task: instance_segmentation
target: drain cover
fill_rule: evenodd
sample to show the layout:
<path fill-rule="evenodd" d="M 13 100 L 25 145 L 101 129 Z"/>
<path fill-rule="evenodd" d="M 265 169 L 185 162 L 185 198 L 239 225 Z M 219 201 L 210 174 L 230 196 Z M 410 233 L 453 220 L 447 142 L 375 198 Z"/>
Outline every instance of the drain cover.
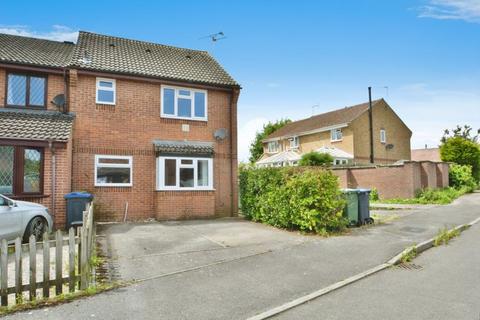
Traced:
<path fill-rule="evenodd" d="M 397 268 L 399 268 L 407 270 L 422 270 L 423 268 L 422 266 L 412 263 L 399 263 L 401 264 L 397 265 Z"/>

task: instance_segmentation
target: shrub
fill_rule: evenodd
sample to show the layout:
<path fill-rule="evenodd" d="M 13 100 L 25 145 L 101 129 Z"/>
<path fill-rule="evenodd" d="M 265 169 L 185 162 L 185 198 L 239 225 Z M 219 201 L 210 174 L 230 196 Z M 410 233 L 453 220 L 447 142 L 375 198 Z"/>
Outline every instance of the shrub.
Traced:
<path fill-rule="evenodd" d="M 449 178 L 450 186 L 454 187 L 458 189 L 465 187 L 469 191 L 467 192 L 472 192 L 477 186 L 476 182 L 472 175 L 472 167 L 468 165 L 451 164 L 449 170 Z"/>
<path fill-rule="evenodd" d="M 332 165 L 332 164 L 334 160 L 332 156 L 326 153 L 321 153 L 313 151 L 303 155 L 300 160 L 299 163 L 300 166 L 323 166 L 323 165 L 327 166 Z"/>
<path fill-rule="evenodd" d="M 480 149 L 477 143 L 464 138 L 460 136 L 456 136 L 448 138 L 444 141 L 440 147 L 441 160 L 448 162 L 453 162 L 457 164 L 464 165 L 470 165 L 472 168 L 472 174 L 474 178 L 477 182 L 480 181 Z"/>
<path fill-rule="evenodd" d="M 339 231 L 347 226 L 347 221 L 342 215 L 345 202 L 338 185 L 338 178 L 329 171 L 309 169 L 303 170 L 292 168 L 257 168 L 253 169 L 243 169 L 240 174 L 240 182 L 241 208 L 244 215 L 249 219 L 269 224 L 277 227 L 315 232 L 321 234 L 327 234 L 333 231 Z"/>
<path fill-rule="evenodd" d="M 379 199 L 379 194 L 377 189 L 376 188 L 372 188 L 369 195 L 370 201 L 378 201 Z"/>

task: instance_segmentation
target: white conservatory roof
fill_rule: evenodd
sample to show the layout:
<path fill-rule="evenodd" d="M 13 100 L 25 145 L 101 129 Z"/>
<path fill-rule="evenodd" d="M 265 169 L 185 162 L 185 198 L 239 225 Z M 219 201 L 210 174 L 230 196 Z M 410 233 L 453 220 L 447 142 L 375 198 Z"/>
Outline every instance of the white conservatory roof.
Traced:
<path fill-rule="evenodd" d="M 295 161 L 299 161 L 301 157 L 297 152 L 291 151 L 283 151 L 266 158 L 263 159 L 256 162 L 257 165 L 288 162 Z"/>
<path fill-rule="evenodd" d="M 314 150 L 317 152 L 321 153 L 325 153 L 329 154 L 334 158 L 348 159 L 352 159 L 354 158 L 353 155 L 350 154 L 340 149 L 334 147 L 324 146 Z"/>

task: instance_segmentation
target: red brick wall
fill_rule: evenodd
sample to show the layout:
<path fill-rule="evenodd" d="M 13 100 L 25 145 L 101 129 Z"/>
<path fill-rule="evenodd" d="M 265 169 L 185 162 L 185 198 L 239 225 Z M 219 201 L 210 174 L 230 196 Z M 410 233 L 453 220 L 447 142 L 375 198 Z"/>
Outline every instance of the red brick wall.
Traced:
<path fill-rule="evenodd" d="M 428 161 L 422 161 L 421 163 L 420 161 L 421 173 L 421 188 L 436 188 L 437 186 L 437 167 L 436 163 Z"/>
<path fill-rule="evenodd" d="M 100 105 L 95 104 L 95 90 L 96 80 L 94 76 L 78 74 L 72 70 L 70 88 L 70 110 L 76 114 L 73 139 L 73 178 L 72 189 L 92 192 L 96 196 L 97 219 L 121 221 L 128 201 L 128 220 L 136 220 L 154 217 L 160 219 L 170 219 L 190 217 L 227 216 L 236 213 L 236 184 L 232 185 L 232 176 L 236 177 L 237 158 L 236 145 L 231 145 L 231 141 L 236 139 L 236 117 L 231 114 L 236 112 L 236 100 L 231 91 L 208 89 L 208 122 L 160 118 L 160 84 L 122 79 L 116 79 L 116 106 Z M 170 140 L 208 141 L 214 143 L 214 190 L 208 193 L 179 191 L 174 192 L 156 191 L 156 173 L 155 154 L 152 140 Z M 133 187 L 94 187 L 94 158 L 95 154 L 122 155 L 133 155 Z M 220 142 L 214 139 L 213 133 L 220 128 L 227 128 L 228 138 Z M 190 132 L 181 131 L 182 124 L 190 124 Z M 231 152 L 232 146 L 236 152 Z"/>
<path fill-rule="evenodd" d="M 215 191 L 184 191 L 180 192 L 174 191 L 160 191 L 156 193 L 155 206 L 155 216 L 158 220 L 181 219 L 211 217 L 213 212 L 215 216 Z"/>
<path fill-rule="evenodd" d="M 343 168 L 333 169 L 333 173 L 339 177 L 339 183 L 342 188 L 376 188 L 381 199 L 400 198 L 412 198 L 419 189 L 426 188 L 440 188 L 448 186 L 448 164 L 444 163 L 420 162 L 407 162 L 403 165 L 378 166 Z M 441 175 L 437 174 L 440 170 Z"/>

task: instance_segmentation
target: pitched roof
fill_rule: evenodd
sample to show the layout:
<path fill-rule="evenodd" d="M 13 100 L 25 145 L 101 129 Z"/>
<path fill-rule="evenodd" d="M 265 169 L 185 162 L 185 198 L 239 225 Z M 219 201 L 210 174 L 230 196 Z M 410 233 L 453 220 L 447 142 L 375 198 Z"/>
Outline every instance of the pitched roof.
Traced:
<path fill-rule="evenodd" d="M 267 137 L 265 140 L 296 135 L 320 129 L 343 124 L 348 123 L 360 116 L 363 113 L 368 110 L 369 104 L 368 102 L 348 107 L 313 116 L 309 118 L 291 122 L 276 131 Z M 372 106 L 376 105 L 382 99 L 372 101 Z"/>
<path fill-rule="evenodd" d="M 42 111 L 18 109 L 8 109 L 0 108 L 0 138 L 7 139 L 33 140 L 40 141 L 46 141 L 67 142 L 70 137 L 74 116 L 73 114 L 66 114 L 55 111 Z"/>
<path fill-rule="evenodd" d="M 238 86 L 236 82 L 218 63 L 208 52 L 181 48 L 134 40 L 80 31 L 78 40 L 72 60 L 71 65 L 79 68 L 100 71 L 130 74 L 176 80 L 228 86 Z"/>
<path fill-rule="evenodd" d="M 95 71 L 109 72 L 174 80 L 224 86 L 240 86 L 208 52 L 181 48 L 153 43 L 80 31 L 77 44 L 4 34 L 0 34 L 0 62 L 14 63 L 52 67 L 73 67 Z"/>
<path fill-rule="evenodd" d="M 70 63 L 74 47 L 74 43 L 68 43 L 41 39 L 4 34 L 0 34 L 0 62 L 14 63 L 52 67 L 65 67 Z"/>
<path fill-rule="evenodd" d="M 279 163 L 287 162 L 298 161 L 302 158 L 301 157 L 297 152 L 288 150 L 289 151 L 284 151 L 262 159 L 256 162 L 257 165 L 263 165 Z"/>
<path fill-rule="evenodd" d="M 352 159 L 355 157 L 354 156 L 341 149 L 335 147 L 327 146 L 323 146 L 319 148 L 314 151 L 321 153 L 326 153 L 330 155 L 334 158 L 339 158 Z"/>

